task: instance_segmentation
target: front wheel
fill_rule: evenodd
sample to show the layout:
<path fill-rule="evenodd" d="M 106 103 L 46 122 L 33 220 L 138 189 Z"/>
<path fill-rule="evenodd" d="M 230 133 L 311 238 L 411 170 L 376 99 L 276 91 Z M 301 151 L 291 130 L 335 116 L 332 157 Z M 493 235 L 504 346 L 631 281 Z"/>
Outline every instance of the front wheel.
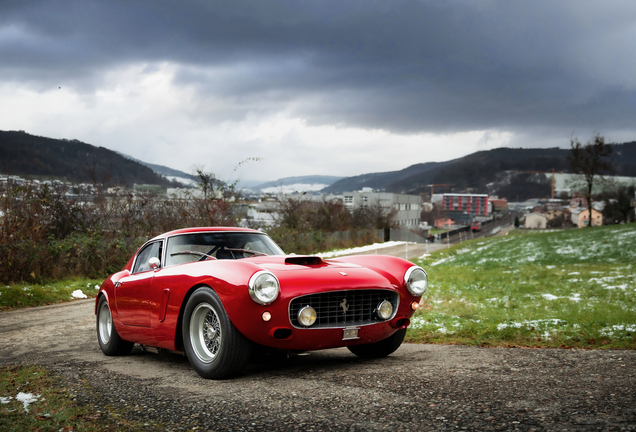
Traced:
<path fill-rule="evenodd" d="M 349 346 L 348 349 L 354 354 L 363 358 L 378 358 L 387 356 L 394 352 L 399 348 L 403 341 L 406 333 L 406 328 L 399 330 L 389 337 L 378 342 L 369 344 Z"/>
<path fill-rule="evenodd" d="M 130 353 L 135 343 L 121 339 L 114 325 L 112 315 L 107 301 L 105 296 L 102 296 L 99 301 L 97 311 L 97 322 L 96 322 L 98 341 L 101 349 L 104 354 L 110 356 L 124 355 Z"/>
<path fill-rule="evenodd" d="M 251 348 L 251 342 L 242 335 L 234 326 L 227 315 L 218 295 L 209 287 L 201 287 L 192 294 L 185 307 L 182 328 L 185 352 L 192 367 L 202 377 L 212 379 L 224 379 L 237 374 L 243 369 L 249 360 Z"/>

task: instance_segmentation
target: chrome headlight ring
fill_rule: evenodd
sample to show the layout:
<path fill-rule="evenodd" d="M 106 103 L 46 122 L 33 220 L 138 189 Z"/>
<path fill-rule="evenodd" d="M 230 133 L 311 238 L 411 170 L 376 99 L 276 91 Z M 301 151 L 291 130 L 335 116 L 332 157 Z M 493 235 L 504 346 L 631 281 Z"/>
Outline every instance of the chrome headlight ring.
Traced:
<path fill-rule="evenodd" d="M 317 318 L 317 312 L 313 307 L 309 306 L 304 306 L 298 313 L 298 319 L 299 323 L 306 327 L 309 327 L 315 323 Z"/>
<path fill-rule="evenodd" d="M 420 296 L 427 290 L 428 286 L 428 277 L 426 272 L 421 267 L 417 266 L 413 266 L 406 271 L 404 278 L 405 285 L 407 289 L 412 295 L 416 296 Z"/>
<path fill-rule="evenodd" d="M 280 291 L 280 284 L 276 276 L 269 272 L 265 271 L 259 271 L 252 276 L 248 284 L 248 288 L 250 296 L 256 303 L 263 305 L 269 305 L 277 298 Z"/>
<path fill-rule="evenodd" d="M 379 318 L 383 320 L 388 320 L 393 314 L 393 306 L 389 301 L 385 300 L 381 301 L 376 308 L 376 313 L 378 317 Z"/>

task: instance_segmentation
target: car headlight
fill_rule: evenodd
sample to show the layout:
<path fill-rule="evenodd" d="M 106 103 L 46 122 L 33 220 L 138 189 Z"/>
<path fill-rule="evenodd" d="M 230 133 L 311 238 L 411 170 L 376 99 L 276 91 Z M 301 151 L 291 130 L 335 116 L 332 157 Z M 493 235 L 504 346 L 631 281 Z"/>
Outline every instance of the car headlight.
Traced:
<path fill-rule="evenodd" d="M 262 271 L 253 275 L 249 282 L 249 294 L 254 301 L 262 305 L 267 305 L 273 302 L 279 294 L 280 286 L 278 279 L 272 274 L 268 272 Z"/>
<path fill-rule="evenodd" d="M 428 279 L 427 274 L 421 267 L 413 266 L 406 271 L 404 278 L 406 287 L 411 294 L 415 296 L 419 296 L 423 294 L 427 289 L 428 285 Z"/>
<path fill-rule="evenodd" d="M 393 308 L 392 304 L 388 301 L 387 300 L 383 300 L 377 307 L 376 312 L 379 318 L 385 320 L 389 319 L 391 316 L 393 312 Z"/>
<path fill-rule="evenodd" d="M 303 326 L 308 327 L 314 324 L 317 318 L 317 314 L 315 309 L 310 306 L 304 306 L 298 313 L 298 320 Z"/>

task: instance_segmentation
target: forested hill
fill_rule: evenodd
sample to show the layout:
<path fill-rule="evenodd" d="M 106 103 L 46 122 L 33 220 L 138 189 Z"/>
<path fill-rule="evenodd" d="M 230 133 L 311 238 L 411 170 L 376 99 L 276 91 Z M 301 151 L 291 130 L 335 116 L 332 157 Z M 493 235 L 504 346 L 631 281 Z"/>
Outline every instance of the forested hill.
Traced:
<path fill-rule="evenodd" d="M 568 158 L 570 149 L 539 149 L 499 148 L 487 151 L 481 151 L 451 161 L 419 163 L 397 171 L 373 173 L 343 178 L 326 187 L 322 192 L 337 193 L 359 190 L 365 187 L 391 192 L 417 194 L 430 192 L 430 184 L 449 184 L 453 186 L 435 186 L 435 193 L 452 192 L 470 192 L 504 196 L 513 196 L 520 199 L 541 196 L 549 196 L 550 183 L 546 176 L 532 173 L 569 172 Z M 169 181 L 157 174 L 149 167 L 105 148 L 98 147 L 75 140 L 61 140 L 31 135 L 22 131 L 0 131 L 0 173 L 23 176 L 46 176 L 62 178 L 75 182 L 102 183 L 108 185 L 120 185 L 147 184 L 170 185 Z M 636 141 L 622 144 L 612 144 L 613 175 L 636 177 Z M 428 155 L 413 156 L 425 160 Z"/>
<path fill-rule="evenodd" d="M 539 176 L 533 173 L 570 172 L 569 164 L 567 159 L 571 150 L 557 148 L 539 149 L 500 148 L 487 151 L 481 151 L 451 161 L 436 163 L 420 163 L 398 171 L 368 174 L 345 178 L 325 188 L 323 192 L 339 193 L 369 187 L 390 192 L 417 194 L 430 191 L 430 184 L 449 184 L 453 186 L 440 186 L 435 188 L 436 193 L 454 191 L 484 193 L 502 196 L 517 196 L 521 198 L 537 196 L 549 196 L 550 185 L 545 176 Z M 620 144 L 612 144 L 612 154 L 613 174 L 623 176 L 636 176 L 636 142 Z M 421 155 L 423 159 L 427 156 Z"/>
<path fill-rule="evenodd" d="M 0 131 L 0 173 L 21 176 L 48 176 L 62 178 L 74 182 L 102 183 L 108 185 L 125 185 L 130 187 L 134 184 L 146 184 L 171 185 L 168 180 L 156 174 L 149 168 L 139 163 L 124 157 L 117 153 L 102 147 L 98 147 L 75 140 L 61 140 L 31 135 L 22 131 Z"/>

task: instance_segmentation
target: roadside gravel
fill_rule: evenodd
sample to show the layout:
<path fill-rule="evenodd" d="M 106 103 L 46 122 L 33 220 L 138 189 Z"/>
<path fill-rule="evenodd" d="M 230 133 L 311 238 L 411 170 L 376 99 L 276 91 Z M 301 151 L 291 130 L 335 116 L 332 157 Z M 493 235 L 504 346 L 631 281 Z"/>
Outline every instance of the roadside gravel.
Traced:
<path fill-rule="evenodd" d="M 0 364 L 38 364 L 47 367 L 80 403 L 92 406 L 105 416 L 127 419 L 149 430 L 265 430 L 342 431 L 501 430 L 636 430 L 636 352 L 538 349 L 494 349 L 458 346 L 405 344 L 391 357 L 370 361 L 359 360 L 345 349 L 328 350 L 306 356 L 266 358 L 250 365 L 242 376 L 232 380 L 210 381 L 199 378 L 182 355 L 150 352 L 137 347 L 130 356 L 108 358 L 100 353 L 95 337 L 92 301 L 79 301 L 63 306 L 36 308 L 0 313 Z"/>

